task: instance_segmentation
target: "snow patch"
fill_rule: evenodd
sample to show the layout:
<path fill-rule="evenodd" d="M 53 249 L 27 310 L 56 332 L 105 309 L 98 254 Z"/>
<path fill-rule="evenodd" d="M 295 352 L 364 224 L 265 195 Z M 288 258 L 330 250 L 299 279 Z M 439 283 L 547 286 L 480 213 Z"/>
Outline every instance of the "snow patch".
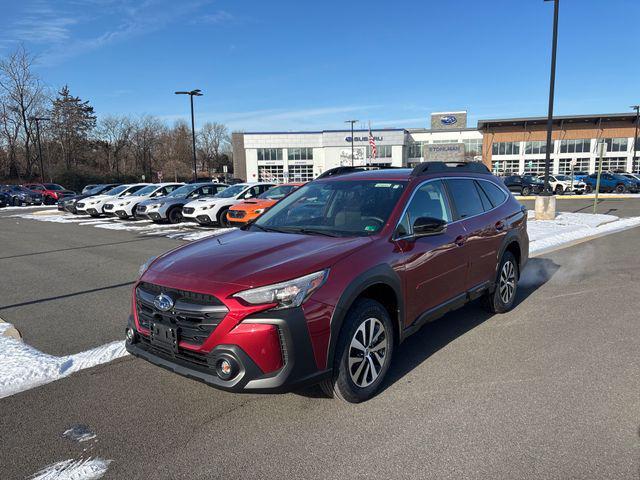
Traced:
<path fill-rule="evenodd" d="M 93 480 L 101 478 L 106 472 L 111 461 L 98 458 L 89 458 L 85 459 L 71 459 L 62 461 L 48 466 L 38 472 L 31 477 L 31 480 Z"/>
<path fill-rule="evenodd" d="M 640 225 L 640 217 L 625 218 L 621 219 L 612 215 L 562 212 L 553 220 L 534 220 L 534 212 L 529 211 L 528 224 L 527 228 L 530 241 L 529 251 L 530 255 L 538 255 L 563 245 L 583 240 L 632 228 Z"/>
<path fill-rule="evenodd" d="M 0 399 L 62 378 L 81 370 L 105 363 L 127 355 L 123 341 L 115 341 L 93 349 L 71 355 L 59 357 L 46 354 L 24 343 L 8 337 L 0 336 Z M 13 326 L 8 323 L 2 323 L 0 327 L 0 332 Z"/>

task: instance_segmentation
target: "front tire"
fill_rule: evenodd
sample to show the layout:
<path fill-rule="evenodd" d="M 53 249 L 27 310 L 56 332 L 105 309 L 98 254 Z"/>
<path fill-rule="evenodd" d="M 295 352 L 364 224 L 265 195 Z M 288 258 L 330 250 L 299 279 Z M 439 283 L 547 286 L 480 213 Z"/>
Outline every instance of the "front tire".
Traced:
<path fill-rule="evenodd" d="M 625 193 L 627 192 L 627 188 L 626 185 L 622 184 L 618 184 L 615 188 L 616 193 Z"/>
<path fill-rule="evenodd" d="M 561 195 L 564 191 L 563 187 L 561 185 L 557 185 L 555 189 L 555 194 L 557 195 Z"/>
<path fill-rule="evenodd" d="M 167 216 L 169 223 L 174 224 L 176 224 L 182 222 L 183 217 L 182 216 L 182 212 L 181 208 L 175 207 L 168 212 Z"/>
<path fill-rule="evenodd" d="M 483 298 L 483 306 L 491 313 L 504 313 L 512 309 L 514 305 L 517 292 L 517 286 L 519 278 L 519 267 L 515 257 L 511 252 L 507 251 L 503 255 L 498 270 L 497 277 L 495 283 L 495 288 L 492 292 L 488 292 Z"/>
<path fill-rule="evenodd" d="M 531 192 L 531 191 L 530 187 L 523 187 L 521 192 L 522 196 L 529 196 Z"/>
<path fill-rule="evenodd" d="M 331 397 L 336 397 L 351 403 L 358 403 L 370 399 L 377 391 L 382 383 L 391 363 L 394 347 L 394 330 L 392 322 L 386 309 L 379 303 L 370 299 L 358 299 L 348 312 L 339 336 L 334 359 L 332 377 L 322 382 L 321 387 L 326 394 Z"/>
<path fill-rule="evenodd" d="M 228 208 L 225 208 L 218 213 L 217 218 L 217 222 L 220 227 L 226 228 L 230 227 L 230 223 L 227 218 Z"/>

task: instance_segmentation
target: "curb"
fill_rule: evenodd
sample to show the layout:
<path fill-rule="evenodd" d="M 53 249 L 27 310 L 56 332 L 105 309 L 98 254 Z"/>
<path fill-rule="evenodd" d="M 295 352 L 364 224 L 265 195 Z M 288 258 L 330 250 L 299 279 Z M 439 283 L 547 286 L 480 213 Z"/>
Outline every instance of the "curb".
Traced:
<path fill-rule="evenodd" d="M 22 337 L 20 333 L 15 327 L 11 326 L 1 331 L 0 332 L 0 336 L 2 336 L 15 339 L 22 342 L 23 341 Z M 6 322 L 0 318 L 0 324 L 5 324 L 8 322 Z"/>

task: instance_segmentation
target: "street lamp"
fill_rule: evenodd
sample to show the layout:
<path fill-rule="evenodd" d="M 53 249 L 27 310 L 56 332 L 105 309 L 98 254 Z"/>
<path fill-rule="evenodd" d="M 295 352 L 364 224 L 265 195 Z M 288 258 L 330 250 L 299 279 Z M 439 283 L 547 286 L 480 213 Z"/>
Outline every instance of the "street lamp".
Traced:
<path fill-rule="evenodd" d="M 557 42 L 558 18 L 559 0 L 544 0 L 545 2 L 550 1 L 554 1 L 554 11 L 553 34 L 552 49 L 551 66 L 548 110 L 547 125 L 546 156 L 545 154 L 545 171 L 544 190 L 543 194 L 548 194 L 549 186 L 550 164 L 551 160 L 550 156 L 552 148 L 552 134 L 553 116 L 554 94 L 556 62 Z"/>
<path fill-rule="evenodd" d="M 45 181 L 44 177 L 43 158 L 42 154 L 40 134 L 39 123 L 41 121 L 48 121 L 51 119 L 46 117 L 38 117 L 32 116 L 34 117 L 29 117 L 29 120 L 34 121 L 36 125 L 37 143 L 38 143 L 39 159 L 41 175 L 41 182 L 44 183 Z"/>
<path fill-rule="evenodd" d="M 636 152 L 640 149 L 638 143 L 638 132 L 640 121 L 640 105 L 634 105 L 629 107 L 637 112 L 636 113 L 635 131 L 632 157 L 633 159 L 632 168 L 632 172 L 636 167 L 636 163 L 637 157 Z"/>
<path fill-rule="evenodd" d="M 348 120 L 344 122 L 350 124 L 351 132 L 351 138 L 350 136 L 351 142 L 351 166 L 355 165 L 354 164 L 354 123 L 358 122 L 358 120 Z"/>
<path fill-rule="evenodd" d="M 197 181 L 197 172 L 196 149 L 195 132 L 194 111 L 193 96 L 202 96 L 201 89 L 195 89 L 190 91 L 177 91 L 174 93 L 178 95 L 182 94 L 189 95 L 190 97 L 191 115 L 192 133 L 193 155 L 193 176 L 194 181 Z"/>

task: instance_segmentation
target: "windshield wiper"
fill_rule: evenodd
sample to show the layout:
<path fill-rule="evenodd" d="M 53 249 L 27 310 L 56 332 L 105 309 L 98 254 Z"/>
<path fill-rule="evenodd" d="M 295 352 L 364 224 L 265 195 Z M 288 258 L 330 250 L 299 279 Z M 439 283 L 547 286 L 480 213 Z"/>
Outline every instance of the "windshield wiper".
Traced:
<path fill-rule="evenodd" d="M 332 237 L 338 237 L 339 235 L 327 231 L 315 229 L 305 228 L 287 228 L 287 231 L 290 231 L 292 233 L 297 233 L 314 235 L 314 234 Z"/>
<path fill-rule="evenodd" d="M 254 223 L 249 226 L 251 227 L 255 227 L 263 231 L 268 232 L 286 233 L 290 232 L 287 230 L 282 230 L 277 228 L 269 227 L 265 227 Z"/>

